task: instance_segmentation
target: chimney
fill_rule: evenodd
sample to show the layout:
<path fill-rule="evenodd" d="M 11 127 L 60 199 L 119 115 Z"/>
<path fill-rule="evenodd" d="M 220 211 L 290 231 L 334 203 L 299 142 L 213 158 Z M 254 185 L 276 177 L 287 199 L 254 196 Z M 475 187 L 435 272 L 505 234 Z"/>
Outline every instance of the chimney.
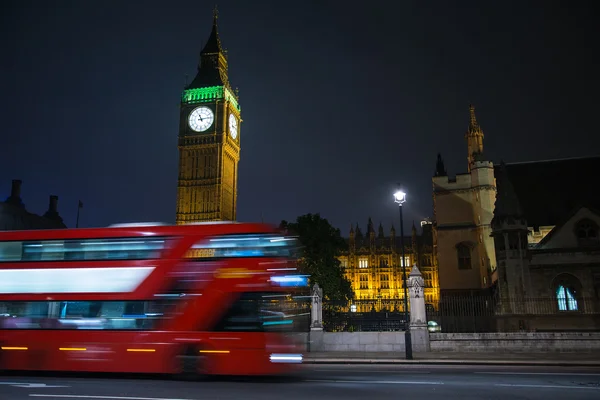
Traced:
<path fill-rule="evenodd" d="M 59 219 L 60 217 L 58 213 L 57 208 L 58 196 L 52 195 L 50 195 L 49 200 L 49 205 L 48 209 L 44 215 L 43 216 L 47 218 L 54 219 Z"/>
<path fill-rule="evenodd" d="M 50 195 L 48 213 L 57 213 L 57 208 L 58 196 L 52 195 Z"/>
<path fill-rule="evenodd" d="M 54 195 L 49 195 L 49 206 L 47 212 L 42 216 L 44 217 L 57 223 L 59 223 L 54 227 L 65 227 L 63 221 L 62 217 L 58 214 L 58 196 Z"/>
<path fill-rule="evenodd" d="M 12 183 L 11 197 L 16 198 L 20 198 L 21 194 L 21 189 L 22 181 L 20 180 L 13 180 Z"/>
<path fill-rule="evenodd" d="M 6 203 L 8 203 L 14 205 L 23 207 L 23 204 L 21 198 L 21 187 L 22 181 L 16 179 L 11 182 L 13 183 L 12 184 L 11 195 L 6 199 Z"/>

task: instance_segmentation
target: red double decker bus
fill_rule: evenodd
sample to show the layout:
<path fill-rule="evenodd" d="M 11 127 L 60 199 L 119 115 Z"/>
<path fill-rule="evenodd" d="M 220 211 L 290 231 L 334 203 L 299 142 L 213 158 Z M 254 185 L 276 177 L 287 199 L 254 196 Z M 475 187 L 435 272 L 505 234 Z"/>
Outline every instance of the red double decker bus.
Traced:
<path fill-rule="evenodd" d="M 214 374 L 229 375 L 278 375 L 293 371 L 295 365 L 302 362 L 302 344 L 294 340 L 294 333 L 308 329 L 310 311 L 303 288 L 307 286 L 307 277 L 299 274 L 294 260 L 295 240 L 266 225 L 241 223 L 212 223 L 175 226 L 135 224 L 96 229 L 78 229 L 8 232 L 0 232 L 0 370 L 37 370 L 105 372 L 164 373 L 188 378 Z"/>

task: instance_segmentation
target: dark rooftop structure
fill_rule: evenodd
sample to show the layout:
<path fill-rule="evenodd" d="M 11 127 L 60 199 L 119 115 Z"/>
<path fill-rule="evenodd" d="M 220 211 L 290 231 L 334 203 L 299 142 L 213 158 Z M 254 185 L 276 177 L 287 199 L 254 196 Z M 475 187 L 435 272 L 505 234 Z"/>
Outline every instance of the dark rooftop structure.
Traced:
<path fill-rule="evenodd" d="M 594 209 L 600 209 L 600 199 L 598 187 L 598 174 L 600 170 L 600 156 L 590 157 L 574 158 L 542 161 L 515 163 L 496 165 L 494 170 L 496 177 L 506 174 L 512 186 L 522 212 L 529 226 L 536 228 L 543 226 L 554 226 L 562 220 L 577 207 L 584 206 Z M 499 184 L 498 191 L 502 190 Z"/>
<path fill-rule="evenodd" d="M 376 231 L 372 221 L 369 217 L 366 234 L 363 233 L 358 224 L 350 229 L 350 235 L 354 237 L 355 248 L 358 250 L 361 248 L 369 249 L 371 245 L 371 233 L 375 234 L 374 241 L 375 247 L 379 249 L 386 248 L 390 249 L 394 248 L 400 251 L 402 241 L 399 234 L 392 225 L 389 233 L 386 237 L 381 223 Z M 413 243 L 417 248 L 426 247 L 431 247 L 433 243 L 432 229 L 430 224 L 423 225 L 421 235 L 417 234 L 416 228 L 413 223 L 412 235 L 404 235 L 404 246 L 409 249 L 413 247 Z M 350 243 L 350 238 L 345 238 L 346 242 Z"/>
<path fill-rule="evenodd" d="M 21 197 L 21 190 L 22 180 L 13 180 L 11 194 L 4 202 L 0 202 L 0 230 L 27 230 L 67 228 L 58 212 L 58 196 L 50 195 L 49 207 L 45 214 L 42 216 L 27 211 Z"/>

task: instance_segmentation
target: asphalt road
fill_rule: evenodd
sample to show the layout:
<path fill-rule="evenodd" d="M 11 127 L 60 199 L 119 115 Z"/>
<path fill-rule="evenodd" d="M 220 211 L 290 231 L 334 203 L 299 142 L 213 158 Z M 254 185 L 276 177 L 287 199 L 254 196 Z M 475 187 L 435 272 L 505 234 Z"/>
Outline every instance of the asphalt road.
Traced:
<path fill-rule="evenodd" d="M 147 400 L 278 399 L 303 400 L 332 399 L 378 399 L 383 398 L 464 400 L 469 399 L 571 399 L 600 399 L 600 368 L 550 367 L 515 367 L 400 365 L 396 366 L 354 365 L 308 365 L 299 380 L 249 379 L 217 379 L 204 382 L 181 382 L 166 378 L 86 376 L 0 376 L 0 400 Z"/>

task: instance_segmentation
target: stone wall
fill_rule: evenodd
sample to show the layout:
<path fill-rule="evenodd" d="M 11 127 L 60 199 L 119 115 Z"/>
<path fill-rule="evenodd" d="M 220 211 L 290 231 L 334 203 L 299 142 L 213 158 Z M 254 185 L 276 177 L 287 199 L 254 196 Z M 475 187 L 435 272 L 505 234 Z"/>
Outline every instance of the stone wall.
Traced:
<path fill-rule="evenodd" d="M 523 333 L 429 333 L 429 341 L 425 339 L 426 332 L 418 331 L 412 331 L 413 351 L 417 353 L 422 352 L 455 352 L 468 353 L 473 352 L 486 353 L 545 353 L 568 352 L 582 353 L 591 352 L 600 353 L 600 332 L 561 332 L 543 333 L 539 332 Z M 350 332 L 336 333 L 320 331 L 313 331 L 309 333 L 298 334 L 297 340 L 306 345 L 305 352 L 404 352 L 404 332 Z"/>
<path fill-rule="evenodd" d="M 319 331 L 311 331 L 310 334 L 304 334 L 300 339 L 307 345 L 307 351 L 314 352 L 334 352 L 338 351 L 343 352 L 404 352 L 405 348 L 405 334 L 403 331 L 397 332 L 343 332 L 339 333 Z M 428 351 L 429 341 L 428 343 L 427 331 L 417 330 L 411 332 L 413 352 L 423 352 Z"/>
<path fill-rule="evenodd" d="M 524 353 L 571 352 L 600 352 L 600 332 L 532 332 L 529 333 L 430 333 L 430 347 L 432 352 L 463 352 Z"/>

